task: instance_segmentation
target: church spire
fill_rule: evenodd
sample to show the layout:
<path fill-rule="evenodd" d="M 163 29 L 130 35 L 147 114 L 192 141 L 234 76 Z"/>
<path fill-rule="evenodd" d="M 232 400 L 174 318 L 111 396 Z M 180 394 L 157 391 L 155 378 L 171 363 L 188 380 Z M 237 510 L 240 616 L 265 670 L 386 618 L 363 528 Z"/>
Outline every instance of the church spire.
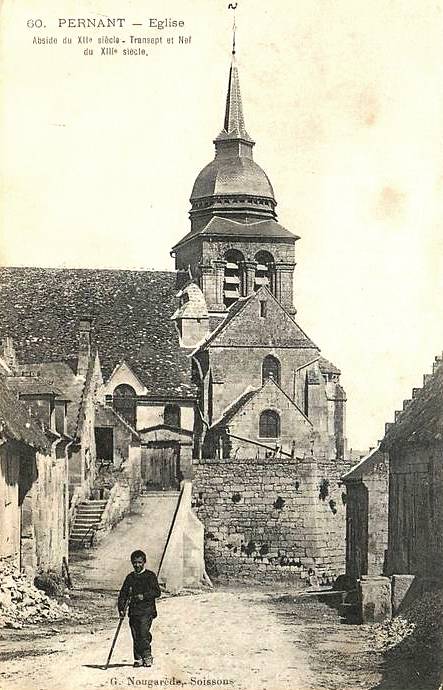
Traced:
<path fill-rule="evenodd" d="M 232 53 L 230 69 L 223 130 L 215 141 L 239 139 L 249 143 L 254 143 L 246 130 L 245 125 L 240 88 L 238 69 L 236 62 L 236 38 L 235 7 L 230 4 L 230 8 L 234 10 L 232 49 Z"/>
<path fill-rule="evenodd" d="M 246 131 L 243 110 L 240 88 L 238 70 L 235 57 L 235 50 L 233 50 L 230 69 L 225 113 L 223 134 L 230 136 L 230 138 L 241 138 L 251 141 L 251 139 Z"/>

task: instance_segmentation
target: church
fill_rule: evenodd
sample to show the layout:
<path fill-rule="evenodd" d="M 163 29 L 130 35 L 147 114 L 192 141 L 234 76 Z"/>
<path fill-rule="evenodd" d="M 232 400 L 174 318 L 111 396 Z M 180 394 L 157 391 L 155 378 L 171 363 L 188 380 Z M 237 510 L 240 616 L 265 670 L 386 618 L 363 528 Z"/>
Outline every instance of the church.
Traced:
<path fill-rule="evenodd" d="M 182 347 L 192 349 L 191 357 L 199 392 L 202 447 L 197 450 L 205 456 L 244 457 L 265 455 L 271 452 L 284 453 L 292 457 L 313 454 L 317 457 L 343 459 L 345 451 L 345 394 L 339 382 L 340 371 L 322 356 L 318 347 L 294 320 L 293 290 L 295 262 L 295 244 L 298 237 L 277 222 L 275 195 L 269 178 L 253 157 L 254 142 L 246 130 L 241 97 L 238 71 L 234 51 L 230 69 L 223 129 L 215 140 L 215 158 L 197 176 L 191 194 L 191 230 L 172 249 L 176 264 L 180 306 L 174 315 Z"/>
<path fill-rule="evenodd" d="M 346 459 L 345 407 L 347 398 L 340 382 L 340 370 L 320 354 L 320 349 L 297 322 L 293 295 L 296 235 L 278 223 L 275 195 L 269 178 L 253 157 L 254 142 L 246 128 L 234 49 L 230 66 L 223 128 L 214 140 L 215 157 L 197 176 L 191 192 L 190 231 L 174 245 L 175 272 L 77 269 L 0 268 L 1 304 L 1 337 L 13 339 L 19 370 L 20 363 L 67 362 L 77 376 L 78 352 L 97 352 L 96 406 L 111 406 L 137 434 L 141 445 L 141 480 L 150 489 L 177 488 L 183 478 L 193 482 L 194 509 L 205 527 L 206 556 L 213 573 L 222 577 L 307 578 L 325 582 L 344 571 L 344 499 L 340 479 Z M 94 457 L 111 461 L 116 455 L 112 428 L 96 425 Z"/>

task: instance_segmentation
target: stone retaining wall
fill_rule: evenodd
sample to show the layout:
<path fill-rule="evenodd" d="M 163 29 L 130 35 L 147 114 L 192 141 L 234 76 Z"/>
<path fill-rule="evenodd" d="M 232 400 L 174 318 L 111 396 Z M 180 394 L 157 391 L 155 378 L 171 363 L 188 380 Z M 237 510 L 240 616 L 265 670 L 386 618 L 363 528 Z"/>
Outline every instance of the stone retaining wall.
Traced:
<path fill-rule="evenodd" d="M 339 479 L 345 468 L 334 461 L 320 463 L 310 458 L 298 461 L 290 459 L 242 460 L 194 460 L 193 505 L 199 518 L 205 525 L 206 562 L 208 574 L 223 579 L 252 579 L 262 581 L 290 580 L 295 582 L 327 584 L 345 571 L 345 487 Z"/>

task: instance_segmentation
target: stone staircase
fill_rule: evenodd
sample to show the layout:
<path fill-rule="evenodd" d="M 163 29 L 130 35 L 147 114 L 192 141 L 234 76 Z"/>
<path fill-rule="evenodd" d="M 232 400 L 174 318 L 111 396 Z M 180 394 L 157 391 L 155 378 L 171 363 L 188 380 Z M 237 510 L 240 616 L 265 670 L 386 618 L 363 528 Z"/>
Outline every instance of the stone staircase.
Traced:
<path fill-rule="evenodd" d="M 90 548 L 93 541 L 94 531 L 94 527 L 99 524 L 107 502 L 106 500 L 90 500 L 77 504 L 76 511 L 74 522 L 69 538 L 69 546 L 71 549 Z"/>

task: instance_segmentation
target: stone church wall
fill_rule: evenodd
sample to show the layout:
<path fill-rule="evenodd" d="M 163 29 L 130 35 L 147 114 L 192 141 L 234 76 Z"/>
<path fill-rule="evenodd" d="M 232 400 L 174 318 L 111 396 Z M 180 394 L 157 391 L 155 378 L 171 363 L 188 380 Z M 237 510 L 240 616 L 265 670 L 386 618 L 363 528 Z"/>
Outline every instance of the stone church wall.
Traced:
<path fill-rule="evenodd" d="M 294 400 L 294 371 L 315 358 L 319 352 L 312 348 L 307 348 L 296 350 L 287 348 L 239 347 L 211 347 L 211 366 L 213 371 L 214 385 L 213 417 L 215 421 L 232 402 L 241 396 L 247 386 L 258 389 L 262 384 L 262 367 L 264 358 L 268 355 L 272 355 L 278 359 L 281 369 L 281 387 L 290 398 Z M 254 328 L 253 324 L 246 323 L 244 327 L 248 333 Z M 326 416 L 326 398 L 324 397 L 325 418 Z M 324 385 L 319 385 L 324 393 Z"/>
<path fill-rule="evenodd" d="M 232 461 L 231 460 L 194 460 L 193 505 L 199 518 L 205 525 L 206 562 L 209 573 L 223 580 L 244 579 L 262 581 L 290 580 L 304 584 L 309 582 L 326 584 L 345 571 L 345 487 L 339 479 L 345 468 L 330 462 L 321 464 L 311 459 L 299 461 L 277 459 Z"/>

